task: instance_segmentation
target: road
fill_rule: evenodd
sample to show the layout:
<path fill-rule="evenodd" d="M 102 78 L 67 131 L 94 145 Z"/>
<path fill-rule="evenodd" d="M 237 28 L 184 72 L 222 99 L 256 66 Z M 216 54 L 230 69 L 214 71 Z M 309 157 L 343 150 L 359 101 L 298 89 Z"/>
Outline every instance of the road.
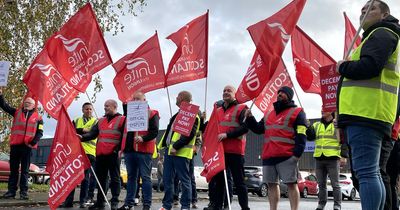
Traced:
<path fill-rule="evenodd" d="M 249 194 L 249 207 L 253 210 L 269 210 L 269 204 L 266 198 L 262 198 Z M 317 196 L 311 196 L 306 199 L 301 198 L 299 210 L 315 210 L 317 203 Z M 346 200 L 342 202 L 342 210 L 361 210 L 361 206 L 359 201 L 348 201 Z M 49 209 L 48 206 L 38 206 L 34 207 L 26 207 L 0 208 L 0 210 L 11 209 L 20 209 L 41 210 L 45 210 Z M 289 210 L 290 208 L 289 200 L 286 198 L 281 198 L 278 209 Z M 153 202 L 152 210 L 158 210 L 161 206 L 160 199 Z M 208 201 L 207 199 L 201 199 L 198 204 L 200 210 L 207 205 Z M 237 197 L 235 196 L 232 207 L 232 210 L 237 210 L 241 208 L 238 204 Z M 333 209 L 333 201 L 330 197 L 328 203 L 325 209 L 329 210 Z M 67 208 L 70 210 L 81 210 L 76 203 L 75 208 Z M 181 206 L 178 206 L 172 209 L 175 210 L 179 210 Z M 139 206 L 134 209 L 137 210 L 141 210 L 142 206 Z M 202 192 L 200 194 L 205 194 L 200 197 L 206 197 L 206 193 Z M 120 206 L 124 203 L 120 202 Z"/>

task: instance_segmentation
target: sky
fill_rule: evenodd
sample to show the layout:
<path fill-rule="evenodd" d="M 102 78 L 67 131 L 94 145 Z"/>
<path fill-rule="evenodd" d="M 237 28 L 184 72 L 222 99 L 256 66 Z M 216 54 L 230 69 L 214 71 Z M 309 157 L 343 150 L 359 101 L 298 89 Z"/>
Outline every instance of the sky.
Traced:
<path fill-rule="evenodd" d="M 215 101 L 222 99 L 222 90 L 228 84 L 238 87 L 249 65 L 256 47 L 250 37 L 247 27 L 272 15 L 288 4 L 292 0 L 253 0 L 249 1 L 213 0 L 146 0 L 147 5 L 137 10 L 137 16 L 124 16 L 119 19 L 125 27 L 125 31 L 113 37 L 111 33 L 104 33 L 105 40 L 114 63 L 125 55 L 134 51 L 137 47 L 154 34 L 157 29 L 165 69 L 166 71 L 170 60 L 176 49 L 176 44 L 164 38 L 176 31 L 193 19 L 205 13 L 209 8 L 209 37 L 208 78 L 189 82 L 178 84 L 168 87 L 172 112 L 176 113 L 179 108 L 175 105 L 176 97 L 180 91 L 185 90 L 190 91 L 193 96 L 193 103 L 199 105 L 201 110 L 206 110 L 209 116 L 212 111 L 212 106 Z M 344 21 L 343 12 L 345 12 L 356 28 L 358 28 L 360 11 L 366 1 L 344 0 L 308 0 L 300 17 L 298 25 L 331 56 L 338 61 L 343 57 L 344 35 Z M 300 103 L 295 96 L 295 103 L 302 105 L 308 118 L 319 118 L 322 102 L 321 97 L 315 94 L 303 93 L 296 80 L 290 45 L 288 43 L 282 56 L 293 81 Z M 97 100 L 94 107 L 99 117 L 104 114 L 104 102 L 108 99 L 119 100 L 112 82 L 115 75 L 115 72 L 111 65 L 99 72 L 102 79 L 104 89 L 97 96 Z M 165 129 L 170 119 L 169 103 L 166 89 L 160 89 L 145 94 L 151 108 L 158 110 L 160 114 L 160 129 Z M 67 111 L 72 119 L 82 114 L 81 109 L 82 104 L 88 101 L 86 94 L 80 94 L 80 98 L 72 103 Z M 46 118 L 44 122 L 44 137 L 53 137 L 57 121 Z M 393 16 L 400 18 L 400 4 L 398 0 L 386 0 Z M 262 114 L 255 106 L 251 110 L 258 120 L 262 117 Z M 89 96 L 93 94 L 93 83 L 87 90 Z M 122 103 L 119 103 L 118 111 L 122 114 Z"/>

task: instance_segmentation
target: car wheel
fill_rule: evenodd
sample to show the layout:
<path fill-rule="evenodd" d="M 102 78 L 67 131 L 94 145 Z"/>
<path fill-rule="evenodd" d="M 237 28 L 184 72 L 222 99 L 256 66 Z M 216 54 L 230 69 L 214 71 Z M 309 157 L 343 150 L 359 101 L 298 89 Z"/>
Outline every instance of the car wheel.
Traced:
<path fill-rule="evenodd" d="M 28 176 L 28 180 L 27 178 L 28 185 L 30 185 L 34 184 L 35 180 L 33 176 L 29 175 Z"/>
<path fill-rule="evenodd" d="M 46 180 L 45 183 L 47 185 L 51 184 L 50 183 L 50 178 Z"/>
<path fill-rule="evenodd" d="M 351 201 L 355 200 L 356 195 L 356 191 L 355 188 L 353 188 L 350 193 L 350 197 L 349 195 L 348 200 L 352 200 Z"/>
<path fill-rule="evenodd" d="M 305 187 L 302 192 L 301 195 L 302 198 L 307 198 L 308 196 L 308 189 Z"/>
<path fill-rule="evenodd" d="M 260 187 L 260 189 L 257 193 L 258 196 L 261 197 L 266 197 L 268 194 L 268 189 L 266 184 L 262 184 Z"/>

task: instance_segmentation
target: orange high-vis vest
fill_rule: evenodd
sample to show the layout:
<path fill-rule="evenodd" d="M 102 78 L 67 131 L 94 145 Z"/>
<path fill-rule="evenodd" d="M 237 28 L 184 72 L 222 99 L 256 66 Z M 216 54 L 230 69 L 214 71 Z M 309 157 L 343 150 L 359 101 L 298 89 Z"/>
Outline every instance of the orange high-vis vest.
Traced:
<path fill-rule="evenodd" d="M 36 133 L 39 121 L 43 118 L 39 115 L 37 111 L 33 111 L 32 115 L 31 115 L 28 120 L 25 115 L 22 110 L 23 109 L 17 109 L 14 115 L 13 124 L 12 124 L 10 140 L 10 145 L 19 145 L 23 144 L 27 145 L 32 142 Z M 37 149 L 37 143 L 33 148 Z"/>
<path fill-rule="evenodd" d="M 125 116 L 115 116 L 109 123 L 106 117 L 103 117 L 99 119 L 98 124 L 99 133 L 96 148 L 96 155 L 109 155 L 117 151 L 118 146 L 121 142 L 122 132 L 119 130 L 121 130 L 125 120 Z"/>

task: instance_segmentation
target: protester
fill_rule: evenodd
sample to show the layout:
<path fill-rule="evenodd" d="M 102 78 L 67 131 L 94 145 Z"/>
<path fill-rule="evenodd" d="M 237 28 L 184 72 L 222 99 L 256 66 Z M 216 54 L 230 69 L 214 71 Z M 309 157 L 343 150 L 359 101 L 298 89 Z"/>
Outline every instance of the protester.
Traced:
<path fill-rule="evenodd" d="M 23 102 L 23 106 L 20 108 L 14 108 L 7 104 L 2 93 L 2 88 L 0 88 L 0 107 L 14 118 L 11 129 L 10 144 L 10 175 L 8 181 L 8 191 L 1 197 L 6 199 L 15 198 L 18 187 L 18 183 L 19 181 L 20 193 L 20 199 L 24 200 L 28 200 L 28 181 L 30 161 L 32 148 L 36 149 L 39 141 L 43 134 L 43 122 L 42 118 L 35 107 L 36 104 L 34 99 L 30 97 L 26 97 Z"/>
<path fill-rule="evenodd" d="M 384 139 L 390 136 L 391 132 L 391 128 L 395 120 L 397 108 L 399 76 L 397 63 L 400 28 L 397 19 L 390 15 L 390 10 L 387 4 L 379 0 L 375 0 L 362 26 L 364 30 L 362 42 L 354 51 L 348 61 L 338 61 L 337 70 L 340 74 L 342 78 L 338 88 L 339 92 L 338 105 L 339 116 L 338 121 L 338 126 L 344 129 L 351 149 L 352 166 L 355 173 L 360 182 L 360 189 L 361 205 L 364 210 L 380 210 L 384 208 L 385 198 L 384 184 L 379 172 L 379 162 L 382 145 Z M 362 9 L 360 19 L 363 19 L 369 6 L 372 4 L 369 0 Z"/>
<path fill-rule="evenodd" d="M 315 145 L 314 156 L 316 160 L 316 168 L 315 172 L 317 177 L 319 190 L 318 193 L 318 206 L 315 210 L 323 210 L 327 202 L 328 193 L 327 190 L 327 182 L 328 174 L 330 179 L 333 190 L 334 203 L 333 210 L 340 210 L 341 206 L 342 194 L 339 182 L 341 144 L 336 135 L 336 130 L 333 123 L 334 113 L 330 112 L 326 112 L 322 111 L 322 117 L 320 121 L 315 123 L 307 129 L 307 139 L 310 140 L 315 141 Z"/>
<path fill-rule="evenodd" d="M 247 105 L 238 103 L 235 98 L 236 89 L 230 85 L 224 86 L 223 95 L 223 100 L 224 102 L 222 106 L 217 108 L 217 113 L 219 124 L 219 131 L 218 138 L 223 144 L 225 160 L 225 167 L 231 173 L 238 197 L 239 203 L 242 210 L 249 209 L 248 202 L 248 194 L 247 187 L 244 182 L 244 158 L 246 142 L 246 134 L 248 131 L 247 127 L 244 122 L 244 114 L 247 109 Z M 215 180 L 215 191 L 212 195 L 216 198 L 210 198 L 213 202 L 213 206 L 207 209 L 219 210 L 223 208 L 224 200 L 225 196 L 226 196 L 224 175 L 223 171 L 213 177 Z"/>
<path fill-rule="evenodd" d="M 116 101 L 112 99 L 108 99 L 104 105 L 105 115 L 101 118 L 98 121 L 91 129 L 88 133 L 80 135 L 81 140 L 85 141 L 97 138 L 96 157 L 96 167 L 95 171 L 97 175 L 99 183 L 105 194 L 107 194 L 108 188 L 110 186 L 112 195 L 111 202 L 111 209 L 116 210 L 118 207 L 118 198 L 121 190 L 120 175 L 120 159 L 118 154 L 124 130 L 125 121 L 125 117 L 118 113 L 117 110 L 118 105 Z M 105 206 L 105 200 L 104 196 L 98 188 L 97 199 L 93 206 L 90 206 L 89 209 L 103 209 Z M 110 176 L 110 180 L 108 184 L 108 174 Z"/>
<path fill-rule="evenodd" d="M 82 108 L 83 116 L 79 117 L 72 121 L 76 129 L 77 134 L 83 135 L 85 133 L 89 132 L 92 127 L 97 123 L 97 119 L 92 116 L 93 108 L 92 104 L 87 102 L 83 104 Z M 84 171 L 85 176 L 80 185 L 80 194 L 79 198 L 80 208 L 86 208 L 87 206 L 86 202 L 93 199 L 94 189 L 96 185 L 96 181 L 94 177 L 93 173 L 90 168 Z M 85 141 L 82 141 L 81 143 L 86 155 L 88 158 L 92 167 L 95 167 L 96 152 L 96 148 L 97 138 Z M 68 196 L 61 207 L 64 208 L 72 208 L 73 204 L 75 188 Z M 91 191 L 90 195 L 87 194 Z"/>
<path fill-rule="evenodd" d="M 138 183 L 139 178 L 142 178 L 143 205 L 143 210 L 147 210 L 151 209 L 152 199 L 152 184 L 151 180 L 152 160 L 152 155 L 154 151 L 159 128 L 159 116 L 158 111 L 149 108 L 148 130 L 146 131 L 132 132 L 125 129 L 123 139 L 121 150 L 123 151 L 128 175 L 127 192 L 124 205 L 119 208 L 119 210 L 128 210 L 133 209 L 135 196 L 137 195 Z M 146 101 L 145 95 L 141 92 L 137 92 L 133 94 L 133 101 Z M 127 114 L 127 105 L 123 104 L 125 117 Z"/>
<path fill-rule="evenodd" d="M 306 116 L 302 108 L 297 107 L 294 103 L 293 98 L 294 91 L 289 87 L 285 86 L 278 89 L 278 95 L 277 100 L 273 105 L 275 110 L 267 112 L 262 120 L 257 123 L 250 111 L 246 112 L 246 123 L 249 129 L 258 134 L 264 133 L 264 143 L 262 155 L 264 168 L 263 179 L 268 183 L 268 196 L 271 210 L 277 210 L 278 203 L 280 198 L 279 179 L 284 183 L 288 185 L 288 191 L 291 208 L 293 210 L 297 210 L 299 206 L 299 201 L 300 197 L 297 184 L 298 172 L 298 161 L 302 154 L 305 147 L 307 123 Z"/>
<path fill-rule="evenodd" d="M 182 196 L 180 200 L 182 210 L 186 209 L 190 209 L 191 199 L 191 187 L 189 169 L 189 162 L 193 155 L 193 147 L 195 144 L 196 136 L 199 131 L 200 125 L 200 117 L 197 115 L 189 136 L 184 136 L 176 132 L 172 131 L 172 127 L 175 121 L 175 119 L 178 113 L 176 113 L 171 119 L 163 136 L 158 145 L 158 149 L 166 148 L 164 159 L 164 169 L 163 173 L 164 191 L 164 196 L 160 210 L 169 210 L 172 208 L 173 198 L 173 181 L 176 172 L 178 178 L 181 183 L 182 192 Z M 176 104 L 179 108 L 182 102 L 190 103 L 192 100 L 192 96 L 190 92 L 186 91 L 180 91 L 176 100 Z"/>
<path fill-rule="evenodd" d="M 160 154 L 158 158 L 157 167 L 157 192 L 161 192 L 161 185 L 163 182 L 162 183 L 163 169 L 163 156 Z"/>

